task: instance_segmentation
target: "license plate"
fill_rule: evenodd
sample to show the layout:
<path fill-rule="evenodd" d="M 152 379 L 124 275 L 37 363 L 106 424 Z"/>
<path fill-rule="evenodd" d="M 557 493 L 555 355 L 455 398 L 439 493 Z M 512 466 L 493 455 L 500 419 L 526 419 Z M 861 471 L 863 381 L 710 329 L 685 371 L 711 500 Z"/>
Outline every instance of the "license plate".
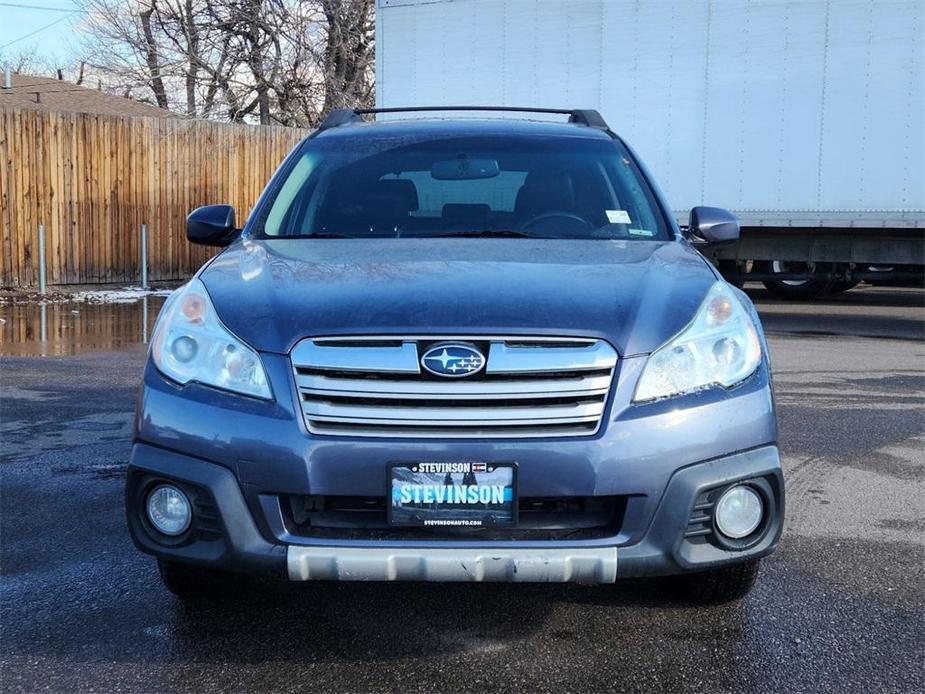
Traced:
<path fill-rule="evenodd" d="M 388 520 L 391 525 L 427 527 L 491 527 L 516 525 L 517 519 L 517 501 L 516 494 L 517 464 L 512 462 L 493 463 L 475 462 L 419 462 L 390 464 L 388 472 L 388 487 L 390 494 L 388 508 Z"/>

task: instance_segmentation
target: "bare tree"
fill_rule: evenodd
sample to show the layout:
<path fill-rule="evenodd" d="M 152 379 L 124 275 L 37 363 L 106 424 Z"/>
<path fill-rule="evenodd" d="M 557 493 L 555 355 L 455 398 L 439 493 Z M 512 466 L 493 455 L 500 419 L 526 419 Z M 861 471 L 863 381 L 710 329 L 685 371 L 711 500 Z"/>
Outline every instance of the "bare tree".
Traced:
<path fill-rule="evenodd" d="M 7 67 L 14 73 L 25 74 L 43 75 L 47 73 L 48 67 L 39 57 L 34 50 L 19 49 L 18 51 L 0 52 L 0 65 Z"/>
<path fill-rule="evenodd" d="M 7 67 L 14 73 L 39 76 L 55 77 L 60 80 L 74 83 L 78 85 L 83 84 L 86 68 L 86 61 L 79 59 L 70 59 L 62 61 L 59 57 L 49 58 L 41 55 L 34 46 L 11 52 L 0 51 L 0 66 Z"/>
<path fill-rule="evenodd" d="M 373 82 L 372 77 L 374 34 L 374 20 L 372 3 L 361 0 L 321 0 L 325 19 L 326 39 L 323 43 L 324 52 L 323 57 L 325 95 L 323 111 L 327 112 L 332 108 L 361 105 L 367 106 L 371 102 Z"/>
<path fill-rule="evenodd" d="M 162 73 L 161 63 L 157 44 L 152 28 L 151 18 L 154 12 L 154 2 L 150 5 L 142 9 L 138 16 L 144 42 L 143 46 L 146 63 L 150 78 L 150 86 L 158 106 L 165 109 L 169 107 L 168 101 Z"/>
<path fill-rule="evenodd" d="M 127 3 L 116 0 L 81 0 L 87 16 L 82 27 L 89 39 L 86 46 L 93 70 L 106 74 L 111 89 L 132 93 L 159 106 L 185 112 L 188 116 L 303 126 L 314 126 L 332 107 L 370 104 L 373 94 L 374 0 L 137 0 Z"/>

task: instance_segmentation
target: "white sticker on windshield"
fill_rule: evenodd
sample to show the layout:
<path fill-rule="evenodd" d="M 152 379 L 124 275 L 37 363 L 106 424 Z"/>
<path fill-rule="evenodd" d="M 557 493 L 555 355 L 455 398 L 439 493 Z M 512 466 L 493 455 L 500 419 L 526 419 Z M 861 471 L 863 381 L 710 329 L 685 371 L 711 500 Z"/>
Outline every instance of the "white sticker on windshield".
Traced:
<path fill-rule="evenodd" d="M 655 235 L 655 232 L 650 230 L 644 229 L 630 228 L 627 232 L 631 235 L 651 237 Z"/>
<path fill-rule="evenodd" d="M 632 222 L 629 215 L 625 210 L 606 210 L 606 215 L 610 224 L 628 224 Z"/>

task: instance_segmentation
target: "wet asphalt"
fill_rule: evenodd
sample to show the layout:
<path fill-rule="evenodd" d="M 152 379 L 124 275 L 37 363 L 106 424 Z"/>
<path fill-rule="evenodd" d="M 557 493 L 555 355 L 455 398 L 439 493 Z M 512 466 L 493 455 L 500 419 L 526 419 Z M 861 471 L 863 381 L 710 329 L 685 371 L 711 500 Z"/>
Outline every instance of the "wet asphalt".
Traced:
<path fill-rule="evenodd" d="M 122 502 L 123 475 L 130 444 L 133 398 L 144 358 L 137 304 L 119 308 L 57 307 L 56 329 L 41 349 L 34 344 L 35 326 L 10 331 L 11 322 L 32 321 L 33 314 L 0 305 L 4 331 L 0 364 L 0 687 L 4 691 L 515 691 L 921 691 L 925 677 L 925 353 L 925 295 L 920 290 L 864 289 L 812 304 L 786 304 L 752 291 L 769 331 L 788 491 L 786 531 L 778 551 L 764 562 L 757 587 L 741 603 L 697 609 L 673 599 L 668 581 L 636 581 L 601 587 L 525 585 L 409 584 L 252 584 L 222 602 L 187 608 L 160 586 L 153 560 L 135 551 L 126 533 Z"/>

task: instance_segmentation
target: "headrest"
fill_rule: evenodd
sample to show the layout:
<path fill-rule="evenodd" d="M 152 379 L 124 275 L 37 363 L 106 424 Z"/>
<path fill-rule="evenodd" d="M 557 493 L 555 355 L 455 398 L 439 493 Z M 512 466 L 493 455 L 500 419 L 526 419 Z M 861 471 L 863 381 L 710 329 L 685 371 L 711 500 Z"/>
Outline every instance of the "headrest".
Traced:
<path fill-rule="evenodd" d="M 407 212 L 419 210 L 419 202 L 416 187 L 412 181 L 405 179 L 380 179 L 366 186 L 362 192 L 363 197 L 375 202 L 384 204 L 391 209 L 399 209 Z"/>
<path fill-rule="evenodd" d="M 573 189 L 569 180 L 563 181 L 545 180 L 541 182 L 530 182 L 529 177 L 525 183 L 518 192 L 515 203 L 515 213 L 524 217 L 537 215 L 551 211 L 574 211 L 576 203 Z"/>

